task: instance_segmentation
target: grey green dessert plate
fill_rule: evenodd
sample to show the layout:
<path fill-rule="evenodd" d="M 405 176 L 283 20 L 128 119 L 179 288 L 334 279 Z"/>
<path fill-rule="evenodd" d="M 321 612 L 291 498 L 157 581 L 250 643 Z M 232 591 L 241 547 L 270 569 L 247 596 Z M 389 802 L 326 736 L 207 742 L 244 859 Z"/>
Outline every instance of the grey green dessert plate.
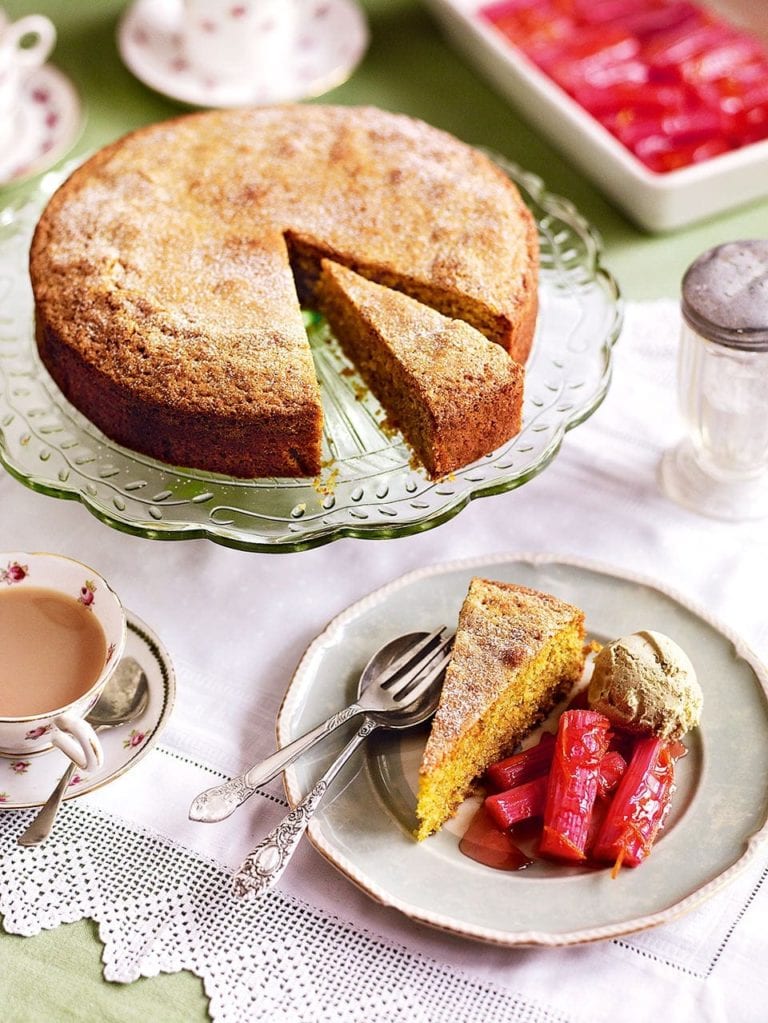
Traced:
<path fill-rule="evenodd" d="M 79 500 L 90 512 L 114 528 L 153 539 L 205 538 L 239 549 L 266 552 L 300 551 L 344 537 L 391 538 L 429 529 L 453 517 L 474 498 L 497 494 L 520 486 L 542 471 L 557 453 L 567 431 L 584 421 L 601 402 L 609 386 L 612 348 L 621 326 L 621 307 L 615 282 L 602 266 L 600 240 L 570 202 L 548 193 L 538 178 L 494 157 L 519 187 L 537 220 L 541 245 L 540 312 L 533 352 L 528 362 L 522 432 L 493 453 L 440 481 L 429 480 L 400 436 L 386 428 L 384 412 L 345 359 L 322 318 L 307 313 L 308 332 L 321 385 L 325 422 L 323 457 L 327 466 L 319 479 L 238 479 L 167 465 L 124 448 L 107 438 L 66 401 L 37 358 L 32 297 L 27 268 L 29 240 L 46 200 L 65 177 L 65 171 L 43 175 L 34 193 L 18 204 L 0 211 L 0 461 L 21 483 L 51 496 Z"/>
<path fill-rule="evenodd" d="M 538 859 L 522 872 L 498 872 L 460 854 L 459 839 L 473 806 L 421 844 L 412 839 L 417 772 L 427 732 L 384 735 L 337 784 L 336 795 L 308 827 L 311 841 L 332 864 L 373 898 L 435 928 L 498 945 L 560 946 L 614 937 L 671 921 L 720 889 L 750 863 L 768 834 L 768 672 L 742 642 L 706 611 L 654 582 L 591 564 L 545 556 L 514 556 L 433 566 L 410 574 L 360 600 L 336 618 L 307 650 L 291 682 L 278 718 L 278 740 L 281 746 L 352 699 L 359 672 L 374 649 L 398 634 L 455 621 L 472 575 L 529 585 L 577 605 L 585 611 L 589 637 L 602 642 L 644 628 L 666 633 L 685 649 L 696 668 L 704 695 L 703 723 L 685 738 L 689 753 L 678 763 L 677 786 L 670 816 L 649 858 L 639 868 L 622 870 L 614 880 L 610 870 L 561 866 Z M 286 790 L 293 806 L 307 792 L 346 737 L 342 735 L 286 772 Z"/>

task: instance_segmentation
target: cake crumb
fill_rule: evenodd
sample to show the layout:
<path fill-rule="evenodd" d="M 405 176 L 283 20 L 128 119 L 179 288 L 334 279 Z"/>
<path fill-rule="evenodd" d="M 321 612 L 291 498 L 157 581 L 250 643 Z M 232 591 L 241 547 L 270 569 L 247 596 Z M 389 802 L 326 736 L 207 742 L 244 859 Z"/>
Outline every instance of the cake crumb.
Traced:
<path fill-rule="evenodd" d="M 318 476 L 313 479 L 313 489 L 322 496 L 332 496 L 335 491 L 339 475 L 339 467 L 334 467 L 327 477 Z"/>

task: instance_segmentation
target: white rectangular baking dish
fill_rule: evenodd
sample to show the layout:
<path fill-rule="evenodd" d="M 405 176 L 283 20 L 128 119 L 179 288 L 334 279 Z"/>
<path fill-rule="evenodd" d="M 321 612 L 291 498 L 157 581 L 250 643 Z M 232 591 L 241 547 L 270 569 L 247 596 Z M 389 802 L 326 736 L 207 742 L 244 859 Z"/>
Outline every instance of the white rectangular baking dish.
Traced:
<path fill-rule="evenodd" d="M 652 232 L 669 231 L 768 195 L 768 139 L 675 171 L 659 174 L 652 172 L 507 39 L 479 15 L 491 0 L 424 0 L 455 45 L 525 117 L 640 226 Z M 748 29 L 768 43 L 768 2 L 761 0 L 710 0 L 709 5 L 734 23 Z"/>

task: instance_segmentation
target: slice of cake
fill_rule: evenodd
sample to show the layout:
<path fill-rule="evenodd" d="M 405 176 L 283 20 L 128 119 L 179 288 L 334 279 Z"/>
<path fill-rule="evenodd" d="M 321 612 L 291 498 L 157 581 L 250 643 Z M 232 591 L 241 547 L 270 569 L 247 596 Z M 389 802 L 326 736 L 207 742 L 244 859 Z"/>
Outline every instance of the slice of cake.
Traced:
<path fill-rule="evenodd" d="M 511 750 L 550 711 L 560 697 L 580 678 L 584 667 L 584 613 L 551 595 L 513 584 L 473 578 L 460 613 L 452 658 L 446 673 L 441 698 L 421 763 L 417 809 L 419 841 L 434 832 L 454 813 L 468 793 L 472 782 L 489 764 Z"/>
<path fill-rule="evenodd" d="M 375 283 L 330 260 L 324 260 L 317 292 L 319 305 L 341 345 L 385 410 L 392 424 L 398 426 L 433 479 L 468 464 L 497 448 L 520 431 L 524 370 L 501 348 L 464 322 L 447 317 L 411 297 Z"/>

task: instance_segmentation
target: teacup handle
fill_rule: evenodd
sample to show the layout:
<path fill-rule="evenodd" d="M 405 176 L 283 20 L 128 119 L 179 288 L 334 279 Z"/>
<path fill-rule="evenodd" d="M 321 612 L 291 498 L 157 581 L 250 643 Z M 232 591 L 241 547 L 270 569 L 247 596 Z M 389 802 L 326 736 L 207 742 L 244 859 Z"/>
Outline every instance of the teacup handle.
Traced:
<path fill-rule="evenodd" d="M 87 771 L 95 770 L 103 764 L 103 751 L 97 735 L 91 725 L 83 719 L 70 714 L 64 713 L 56 717 L 53 723 L 55 728 L 51 736 L 52 744 L 58 748 L 79 767 Z"/>
<path fill-rule="evenodd" d="M 29 15 L 19 19 L 6 28 L 4 35 L 3 43 L 8 42 L 10 46 L 16 49 L 16 62 L 18 66 L 29 69 L 38 67 L 43 64 L 53 48 L 56 40 L 56 31 L 52 22 L 43 15 Z M 19 45 L 22 39 L 30 34 L 37 37 L 29 46 L 23 48 Z"/>

